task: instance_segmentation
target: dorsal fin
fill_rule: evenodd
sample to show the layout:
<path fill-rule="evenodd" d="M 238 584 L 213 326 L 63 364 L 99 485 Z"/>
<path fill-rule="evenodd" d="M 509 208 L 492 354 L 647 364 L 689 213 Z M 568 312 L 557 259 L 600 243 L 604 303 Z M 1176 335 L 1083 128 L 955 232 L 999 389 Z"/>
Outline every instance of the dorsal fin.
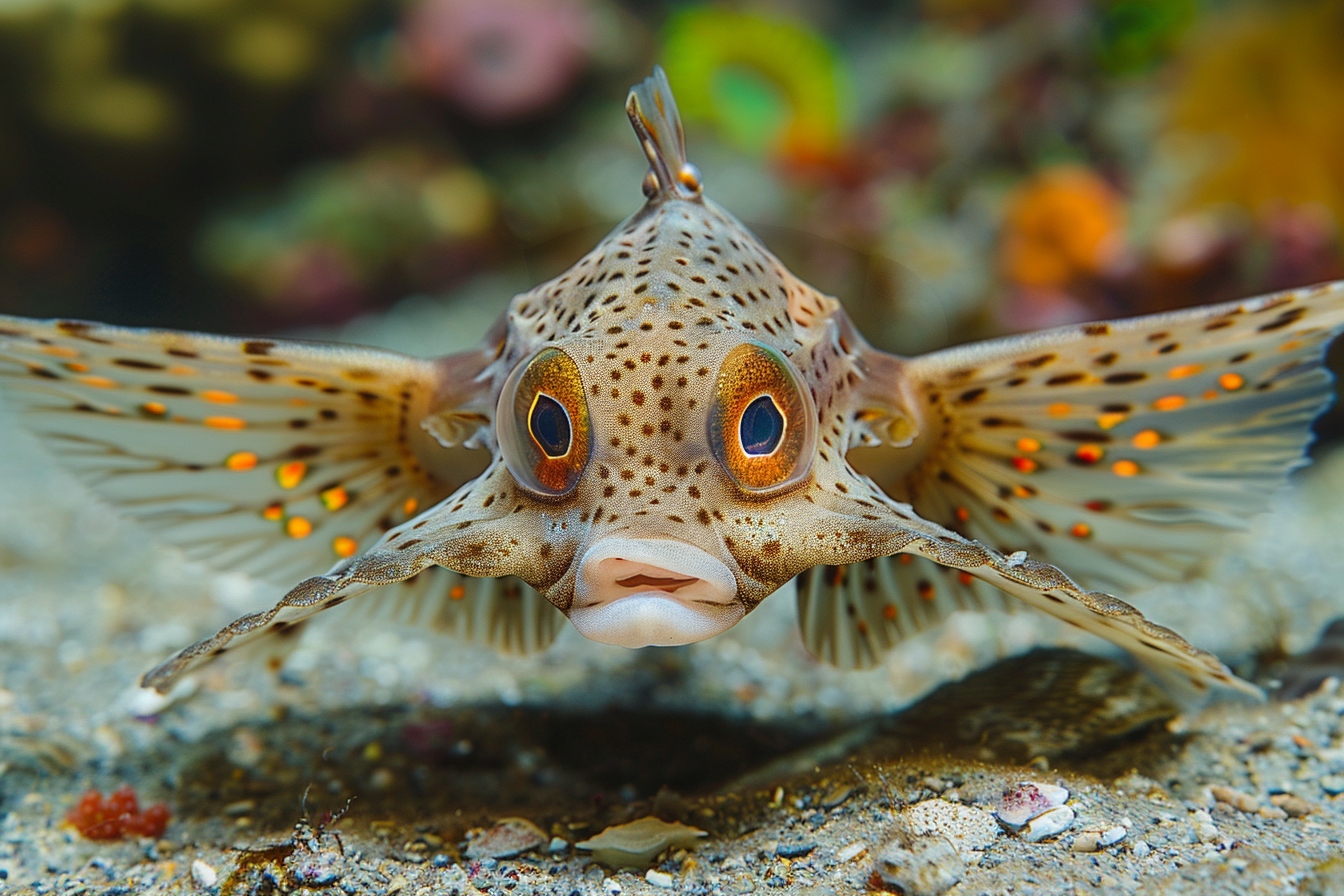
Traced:
<path fill-rule="evenodd" d="M 702 181 L 699 170 L 686 160 L 683 127 L 667 78 L 661 67 L 655 66 L 652 75 L 631 89 L 626 104 L 627 113 L 652 168 L 644 183 L 645 194 L 652 202 L 667 199 L 697 200 L 701 197 Z"/>

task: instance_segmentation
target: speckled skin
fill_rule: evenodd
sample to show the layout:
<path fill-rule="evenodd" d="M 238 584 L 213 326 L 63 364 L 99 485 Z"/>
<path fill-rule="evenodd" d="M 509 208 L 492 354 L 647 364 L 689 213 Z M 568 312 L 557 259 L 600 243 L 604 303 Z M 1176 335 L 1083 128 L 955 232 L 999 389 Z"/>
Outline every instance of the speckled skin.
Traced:
<path fill-rule="evenodd" d="M 610 538 L 659 539 L 691 545 L 725 565 L 737 584 L 728 606 L 697 609 L 731 624 L 792 578 L 820 566 L 826 581 L 807 598 L 825 611 L 803 626 L 808 646 L 838 662 L 860 665 L 850 641 L 862 641 L 865 656 L 894 644 L 896 627 L 946 592 L 961 600 L 985 583 L 1124 646 L 1157 671 L 1199 693 L 1215 683 L 1254 692 L 1212 657 L 1108 594 L 1081 587 L 1040 555 L 1107 582 L 1179 577 L 1190 572 L 1242 510 L 1254 510 L 1300 456 L 1311 420 L 1329 399 L 1330 379 L 1319 360 L 1344 320 L 1344 283 L 1130 322 L 1089 324 L 907 360 L 877 352 L 860 338 L 837 303 L 795 278 L 733 217 L 703 196 L 698 173 L 686 163 L 674 104 L 660 73 L 633 92 L 628 110 L 651 163 L 645 206 L 560 277 L 516 297 L 478 350 L 427 362 L 381 353 L 126 330 L 79 323 L 0 320 L 1 356 L 36 429 L 67 449 L 83 429 L 53 431 L 40 415 L 81 411 L 80 425 L 146 411 L 142 396 L 109 406 L 109 397 L 168 390 L 163 354 L 187 361 L 205 356 L 237 382 L 236 417 L 171 418 L 234 434 L 263 470 L 305 447 L 303 474 L 315 476 L 338 454 L 368 458 L 380 476 L 341 499 L 368 517 L 349 534 L 368 546 L 294 588 L 270 611 L 245 617 L 151 671 L 145 684 L 164 690 L 190 666 L 254 635 L 280 630 L 377 585 L 405 581 L 436 565 L 470 577 L 518 577 L 569 614 L 584 552 Z M 816 416 L 788 421 L 816 436 L 796 482 L 759 492 L 741 487 L 711 447 L 710 416 L 725 357 L 748 341 L 786 356 Z M 578 481 L 568 493 L 548 495 L 518 482 L 507 463 L 496 417 L 510 408 L 509 375 L 547 346 L 561 348 L 577 366 L 592 432 L 591 456 L 575 459 Z M 272 429 L 273 450 L 260 451 L 262 404 L 293 394 L 320 406 L 311 422 Z M 108 456 L 150 456 L 125 436 L 98 440 Z M 486 449 L 492 459 L 474 479 L 457 463 L 466 449 Z M 240 505 L 238 527 L 250 525 L 276 504 Z M 117 375 L 106 384 L 86 374 L 97 358 Z M 77 356 L 81 379 L 51 362 Z M 843 592 L 850 575 L 873 585 Z"/>

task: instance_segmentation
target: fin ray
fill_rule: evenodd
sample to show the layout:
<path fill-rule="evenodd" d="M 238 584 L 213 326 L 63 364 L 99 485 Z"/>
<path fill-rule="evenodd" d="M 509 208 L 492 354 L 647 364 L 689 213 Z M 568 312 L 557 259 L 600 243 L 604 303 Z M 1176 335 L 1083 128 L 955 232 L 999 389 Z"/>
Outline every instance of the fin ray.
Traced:
<path fill-rule="evenodd" d="M 121 328 L 73 321 L 34 321 L 0 317 L 0 385 L 22 419 L 90 489 L 193 557 L 222 568 L 290 581 L 324 568 L 372 543 L 381 533 L 450 494 L 456 485 L 430 455 L 449 454 L 418 427 L 440 387 L 442 365 L 374 349 Z"/>
<path fill-rule="evenodd" d="M 842 566 L 815 567 L 797 578 L 797 602 L 800 633 L 810 654 L 841 669 L 865 669 L 878 665 L 886 654 L 903 641 L 939 625 L 957 611 L 1013 610 L 1002 592 L 965 573 L 935 563 L 914 554 L 899 554 Z"/>
<path fill-rule="evenodd" d="M 940 432 L 920 434 L 907 456 L 925 453 L 918 466 L 901 468 L 899 460 L 879 460 L 870 473 L 889 494 L 912 505 L 920 515 L 1008 553 L 1022 550 L 1065 567 L 1083 583 L 1112 588 L 1137 588 L 1156 580 L 1181 580 L 1221 547 L 1226 532 L 1244 527 L 1248 516 L 1263 509 L 1290 469 L 1305 463 L 1302 450 L 1311 438 L 1310 425 L 1332 398 L 1332 378 L 1322 363 L 1325 349 L 1344 326 L 1344 282 L 1226 304 L 1131 320 L 1084 325 L 943 351 L 904 362 L 900 370 L 912 379 L 911 393 L 937 396 L 927 419 L 946 419 Z M 850 453 L 861 470 L 867 451 Z"/>

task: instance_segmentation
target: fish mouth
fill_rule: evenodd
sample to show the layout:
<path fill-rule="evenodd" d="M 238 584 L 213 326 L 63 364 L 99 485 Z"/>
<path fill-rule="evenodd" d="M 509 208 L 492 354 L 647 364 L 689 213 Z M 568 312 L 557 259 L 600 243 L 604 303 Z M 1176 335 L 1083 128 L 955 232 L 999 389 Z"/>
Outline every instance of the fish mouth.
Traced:
<path fill-rule="evenodd" d="M 653 576 L 642 573 L 638 573 L 623 579 L 618 580 L 614 583 L 621 588 L 636 588 L 647 586 L 657 590 L 665 591 L 671 593 L 678 589 L 694 583 L 699 580 L 695 578 L 661 577 Z"/>
<path fill-rule="evenodd" d="M 580 633 L 594 641 L 628 647 L 681 645 L 707 639 L 731 627 L 744 616 L 745 608 L 737 598 L 737 581 L 725 563 L 699 548 L 673 539 L 611 537 L 602 539 L 583 553 L 576 578 L 575 597 L 568 616 Z"/>

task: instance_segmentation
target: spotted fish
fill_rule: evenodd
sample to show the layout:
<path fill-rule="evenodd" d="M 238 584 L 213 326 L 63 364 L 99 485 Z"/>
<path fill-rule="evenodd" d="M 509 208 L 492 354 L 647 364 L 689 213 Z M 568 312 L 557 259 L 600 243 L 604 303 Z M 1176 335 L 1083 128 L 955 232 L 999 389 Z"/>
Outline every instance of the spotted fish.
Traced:
<path fill-rule="evenodd" d="M 649 162 L 644 206 L 561 276 L 516 297 L 476 349 L 431 360 L 348 346 L 126 329 L 76 321 L 0 318 L 0 381 L 24 420 L 95 492 L 191 555 L 220 567 L 298 583 L 271 609 L 243 617 L 149 671 L 143 682 L 162 691 L 199 662 L 384 585 L 370 600 L 408 618 L 516 653 L 544 649 L 567 618 L 587 638 L 628 647 L 688 644 L 725 631 L 795 577 L 803 641 L 817 657 L 846 668 L 869 667 L 909 636 L 960 608 L 985 608 L 1012 597 L 1122 646 L 1156 672 L 1196 693 L 1220 686 L 1255 691 L 1216 659 L 1106 592 L 1191 576 L 1302 462 L 1311 424 L 1333 395 L 1322 354 L 1344 324 L 1344 281 L 1165 315 L 1074 326 L 904 358 L 874 350 L 853 327 L 838 302 L 800 281 L 733 217 L 704 196 L 700 172 L 686 160 L 681 124 L 665 77 L 658 71 L 631 92 L 626 109 Z"/>

